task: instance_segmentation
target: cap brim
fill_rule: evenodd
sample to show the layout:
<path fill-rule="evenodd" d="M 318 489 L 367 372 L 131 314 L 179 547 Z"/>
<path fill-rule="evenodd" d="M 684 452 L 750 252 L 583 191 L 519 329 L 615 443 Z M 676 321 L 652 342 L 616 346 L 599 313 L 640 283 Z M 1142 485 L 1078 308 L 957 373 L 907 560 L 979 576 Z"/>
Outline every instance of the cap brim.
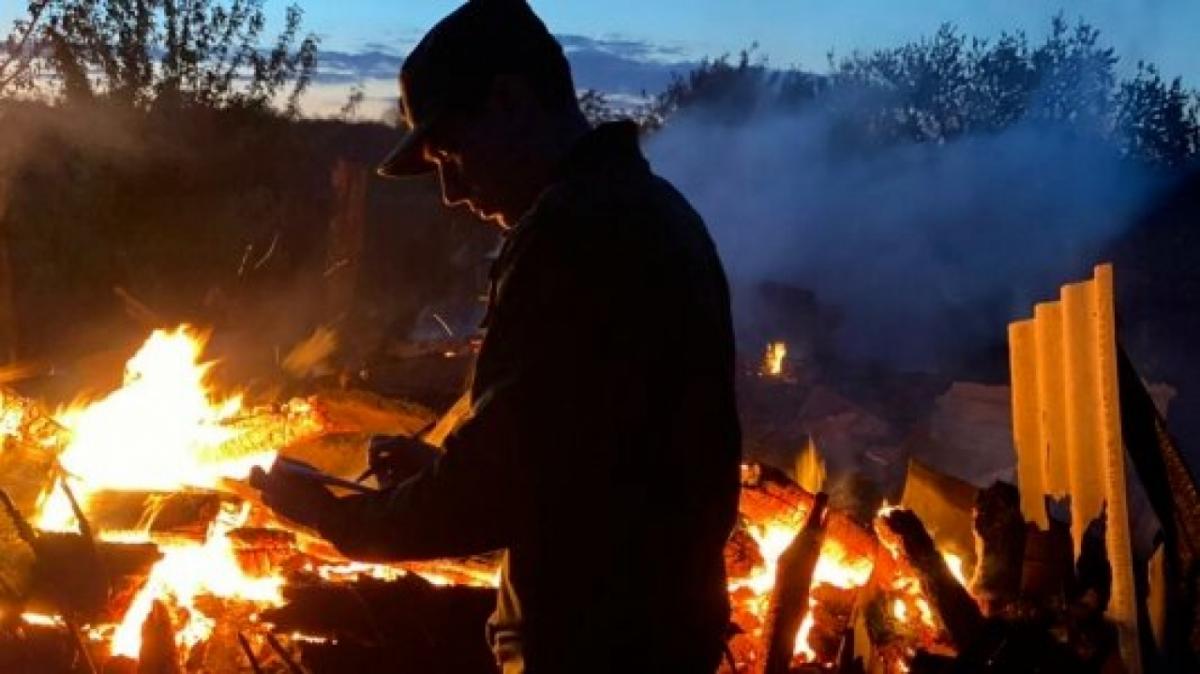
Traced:
<path fill-rule="evenodd" d="M 414 127 L 403 139 L 385 158 L 378 166 L 376 171 L 379 176 L 387 178 L 400 178 L 428 174 L 434 170 L 435 166 L 426 159 L 424 151 L 424 139 L 428 132 L 428 124 Z"/>

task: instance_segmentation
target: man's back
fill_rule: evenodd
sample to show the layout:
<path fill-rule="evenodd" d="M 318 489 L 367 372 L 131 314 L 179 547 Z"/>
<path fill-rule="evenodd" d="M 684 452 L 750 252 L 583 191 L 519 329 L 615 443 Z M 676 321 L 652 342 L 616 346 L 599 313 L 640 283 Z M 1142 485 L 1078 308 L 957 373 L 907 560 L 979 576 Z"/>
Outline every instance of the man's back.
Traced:
<path fill-rule="evenodd" d="M 514 529 L 500 609 L 493 625 L 497 640 L 519 639 L 528 671 L 712 670 L 729 617 L 721 549 L 736 517 L 740 444 L 733 389 L 733 346 L 727 287 L 717 254 L 700 218 L 668 183 L 652 175 L 637 149 L 633 124 L 612 124 L 593 131 L 573 150 L 558 178 L 515 229 L 495 267 L 492 309 L 472 391 L 479 397 L 507 386 L 521 401 L 513 408 L 517 435 L 528 439 L 528 446 L 514 449 L 514 457 L 526 464 L 508 494 L 529 520 Z"/>

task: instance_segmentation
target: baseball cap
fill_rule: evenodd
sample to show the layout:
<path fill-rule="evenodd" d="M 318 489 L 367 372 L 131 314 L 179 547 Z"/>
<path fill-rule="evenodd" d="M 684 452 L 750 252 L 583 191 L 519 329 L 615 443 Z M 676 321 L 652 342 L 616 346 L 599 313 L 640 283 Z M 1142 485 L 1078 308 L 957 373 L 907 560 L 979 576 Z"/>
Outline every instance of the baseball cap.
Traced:
<path fill-rule="evenodd" d="M 524 0 L 470 0 L 437 23 L 422 39 L 405 60 L 399 76 L 403 114 L 410 130 L 379 166 L 376 172 L 385 177 L 399 177 L 429 173 L 434 167 L 424 157 L 424 141 L 438 122 L 448 114 L 477 107 L 485 101 L 494 78 L 502 74 L 519 74 L 531 78 L 566 78 L 565 85 L 573 91 L 569 69 L 561 46 Z"/>

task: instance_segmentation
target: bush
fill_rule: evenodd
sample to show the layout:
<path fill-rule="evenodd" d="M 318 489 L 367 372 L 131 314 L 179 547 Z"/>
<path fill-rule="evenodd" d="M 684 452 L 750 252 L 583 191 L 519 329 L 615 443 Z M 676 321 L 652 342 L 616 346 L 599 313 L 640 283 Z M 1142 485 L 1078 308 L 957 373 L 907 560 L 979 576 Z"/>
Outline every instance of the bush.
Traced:
<path fill-rule="evenodd" d="M 217 108 L 238 106 L 265 109 L 278 103 L 291 115 L 297 114 L 299 98 L 309 84 L 316 63 L 317 38 L 310 34 L 301 37 L 302 10 L 296 5 L 288 6 L 284 25 L 273 41 L 264 45 L 266 21 L 261 0 L 38 0 L 30 3 L 25 17 L 17 22 L 6 43 L 5 62 L 0 63 L 0 94 L 38 86 L 49 87 L 50 93 L 74 103 L 100 98 L 142 109 L 169 109 L 196 105 Z"/>
<path fill-rule="evenodd" d="M 843 150 L 867 150 L 911 142 L 945 143 L 966 134 L 998 132 L 1021 122 L 1050 126 L 1112 144 L 1129 157 L 1163 167 L 1178 167 L 1200 156 L 1200 94 L 1186 90 L 1178 78 L 1167 84 L 1152 65 L 1140 64 L 1134 76 L 1120 81 L 1115 70 L 1118 60 L 1113 49 L 1102 44 L 1099 31 L 1082 21 L 1072 27 L 1060 16 L 1053 17 L 1047 39 L 1032 47 L 1024 33 L 1007 33 L 992 41 L 968 38 L 951 25 L 942 25 L 932 37 L 886 49 L 831 58 L 824 76 L 770 69 L 765 63 L 753 63 L 745 52 L 736 63 L 725 57 L 703 63 L 686 77 L 678 79 L 657 101 L 662 116 L 683 112 L 720 116 L 732 123 L 756 113 L 817 109 L 834 114 Z"/>

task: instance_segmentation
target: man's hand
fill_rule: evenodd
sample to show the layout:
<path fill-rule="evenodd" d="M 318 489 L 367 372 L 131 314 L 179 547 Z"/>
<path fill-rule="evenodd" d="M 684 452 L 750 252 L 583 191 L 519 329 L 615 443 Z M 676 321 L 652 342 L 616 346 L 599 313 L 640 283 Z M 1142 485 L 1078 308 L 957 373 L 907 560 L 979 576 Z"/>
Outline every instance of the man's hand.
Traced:
<path fill-rule="evenodd" d="M 263 502 L 278 514 L 301 525 L 315 529 L 320 529 L 320 525 L 328 520 L 337 507 L 338 498 L 324 486 L 312 480 L 273 465 L 269 473 L 258 467 L 253 468 L 249 477 L 249 484 L 262 492 Z"/>
<path fill-rule="evenodd" d="M 368 450 L 369 470 L 358 478 L 360 482 L 368 476 L 374 476 L 381 488 L 388 489 L 410 478 L 428 466 L 434 463 L 441 454 L 440 450 L 418 439 L 401 436 L 375 436 L 371 440 Z"/>

